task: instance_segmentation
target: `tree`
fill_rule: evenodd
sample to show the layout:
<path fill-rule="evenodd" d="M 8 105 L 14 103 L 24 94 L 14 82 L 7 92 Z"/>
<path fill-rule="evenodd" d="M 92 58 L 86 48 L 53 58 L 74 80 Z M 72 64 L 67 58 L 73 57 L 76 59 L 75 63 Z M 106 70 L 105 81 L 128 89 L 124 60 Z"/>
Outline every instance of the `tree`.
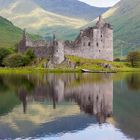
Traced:
<path fill-rule="evenodd" d="M 119 62 L 121 61 L 120 58 L 115 58 L 114 61 Z"/>
<path fill-rule="evenodd" d="M 140 52 L 130 52 L 127 57 L 127 59 L 131 64 L 132 67 L 139 66 L 140 64 Z"/>
<path fill-rule="evenodd" d="M 126 78 L 127 82 L 128 88 L 134 90 L 140 90 L 140 75 L 135 73 L 131 75 L 130 75 Z"/>
<path fill-rule="evenodd" d="M 5 59 L 8 55 L 12 54 L 11 53 L 10 49 L 4 48 L 0 48 L 0 66 L 4 66 L 3 63 L 4 57 Z"/>
<path fill-rule="evenodd" d="M 24 55 L 18 54 L 12 54 L 10 55 L 4 59 L 3 64 L 4 65 L 8 67 L 19 67 L 27 65 L 30 61 L 29 58 Z"/>
<path fill-rule="evenodd" d="M 25 54 L 30 60 L 31 61 L 35 59 L 36 57 L 32 49 L 28 49 Z"/>

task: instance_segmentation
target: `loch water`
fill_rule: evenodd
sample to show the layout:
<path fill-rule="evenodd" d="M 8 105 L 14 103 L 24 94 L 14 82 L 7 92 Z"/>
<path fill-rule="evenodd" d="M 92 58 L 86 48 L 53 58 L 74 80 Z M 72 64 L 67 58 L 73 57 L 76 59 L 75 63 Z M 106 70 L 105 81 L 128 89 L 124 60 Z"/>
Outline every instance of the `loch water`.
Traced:
<path fill-rule="evenodd" d="M 0 140 L 20 140 L 24 139 L 29 140 L 96 140 L 140 140 L 140 73 L 127 73 L 105 74 L 89 74 L 85 73 L 81 74 L 76 73 L 68 74 L 52 74 L 54 73 L 47 74 L 38 73 L 34 74 L 6 74 L 0 75 Z"/>

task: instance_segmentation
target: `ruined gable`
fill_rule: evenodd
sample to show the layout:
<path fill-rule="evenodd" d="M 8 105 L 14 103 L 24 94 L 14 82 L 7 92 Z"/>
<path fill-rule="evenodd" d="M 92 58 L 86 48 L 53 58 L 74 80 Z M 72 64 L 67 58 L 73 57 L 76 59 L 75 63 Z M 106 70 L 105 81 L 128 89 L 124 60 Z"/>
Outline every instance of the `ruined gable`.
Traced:
<path fill-rule="evenodd" d="M 73 41 L 72 47 L 67 46 L 67 44 L 65 44 L 65 54 L 70 55 L 72 55 L 86 58 L 93 59 L 101 59 L 111 61 L 113 61 L 113 30 L 110 24 L 106 23 L 102 18 L 101 15 L 98 22 L 97 22 L 95 27 L 89 27 L 84 30 L 81 30 L 80 33 L 74 42 Z"/>
<path fill-rule="evenodd" d="M 27 37 L 25 30 L 24 29 L 23 36 L 23 37 L 19 44 L 19 52 L 24 52 L 29 48 L 30 48 L 34 51 L 36 56 L 39 58 L 50 58 L 52 59 L 54 64 L 59 64 L 64 61 L 64 55 L 72 55 L 85 58 L 94 59 L 100 59 L 109 61 L 113 61 L 113 30 L 110 24 L 105 22 L 100 15 L 99 19 L 94 27 L 89 27 L 85 29 L 80 31 L 80 33 L 73 43 L 72 41 L 67 41 L 64 43 L 60 42 L 62 41 L 57 41 L 53 39 L 53 41 L 47 42 L 43 40 L 37 41 L 33 41 Z"/>

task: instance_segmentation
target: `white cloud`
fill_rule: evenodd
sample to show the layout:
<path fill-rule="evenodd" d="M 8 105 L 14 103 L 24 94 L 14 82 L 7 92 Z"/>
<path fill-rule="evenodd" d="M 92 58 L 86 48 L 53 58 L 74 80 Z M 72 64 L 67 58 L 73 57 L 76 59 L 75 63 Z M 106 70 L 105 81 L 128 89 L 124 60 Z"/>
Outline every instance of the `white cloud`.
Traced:
<path fill-rule="evenodd" d="M 86 3 L 87 3 L 94 6 L 101 7 L 107 7 L 115 5 L 116 3 L 120 1 L 121 0 L 78 0 Z"/>

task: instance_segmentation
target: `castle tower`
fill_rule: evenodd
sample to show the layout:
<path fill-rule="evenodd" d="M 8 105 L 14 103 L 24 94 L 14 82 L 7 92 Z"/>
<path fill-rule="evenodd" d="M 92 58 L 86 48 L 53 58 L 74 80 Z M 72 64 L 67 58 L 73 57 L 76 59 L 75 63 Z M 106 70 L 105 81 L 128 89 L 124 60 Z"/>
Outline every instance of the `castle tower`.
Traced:
<path fill-rule="evenodd" d="M 26 33 L 26 29 L 23 30 L 22 38 L 19 44 L 18 51 L 22 53 L 26 51 L 27 47 L 26 49 L 27 36 Z"/>
<path fill-rule="evenodd" d="M 95 51 L 94 53 L 95 59 L 101 59 L 111 61 L 113 61 L 113 29 L 112 29 L 110 24 L 105 22 L 105 21 L 102 17 L 101 15 L 99 18 L 99 21 L 97 21 L 96 26 L 95 30 L 94 28 L 93 31 L 93 39 Z"/>
<path fill-rule="evenodd" d="M 96 24 L 97 29 L 98 28 L 102 28 L 104 26 L 105 22 L 103 18 L 102 19 L 102 15 L 100 15 L 99 18 L 98 22 Z"/>
<path fill-rule="evenodd" d="M 27 36 L 26 33 L 26 28 L 25 30 L 24 28 L 23 33 L 22 39 L 26 41 Z"/>
<path fill-rule="evenodd" d="M 64 60 L 64 43 L 60 41 L 57 41 L 56 38 L 55 34 L 53 34 L 53 44 L 52 48 L 53 46 L 52 55 L 52 63 L 56 65 L 57 64 L 59 64 L 63 62 Z"/>
<path fill-rule="evenodd" d="M 53 59 L 52 57 L 53 61 L 53 64 L 59 64 L 63 62 L 64 60 L 64 43 L 60 41 L 56 41 L 54 42 L 53 51 Z"/>
<path fill-rule="evenodd" d="M 53 35 L 52 46 L 52 52 L 54 55 L 56 41 L 56 37 L 54 33 Z"/>
<path fill-rule="evenodd" d="M 102 15 L 99 16 L 99 21 L 103 20 L 102 19 Z"/>
<path fill-rule="evenodd" d="M 56 40 L 56 37 L 54 33 L 53 36 L 53 44 Z"/>
<path fill-rule="evenodd" d="M 100 59 L 109 61 L 113 61 L 113 30 L 110 24 L 105 21 L 102 17 L 103 16 L 100 16 L 98 22 L 97 20 L 96 26 L 92 27 L 89 27 L 85 29 L 80 31 L 80 33 L 72 45 L 71 45 L 72 47 L 67 46 L 67 43 L 65 46 L 65 54 L 68 55 L 72 55 L 81 57 L 85 58 L 94 59 Z"/>
<path fill-rule="evenodd" d="M 54 33 L 53 35 L 53 40 L 51 44 L 53 45 L 51 45 L 52 49 L 52 52 L 50 60 L 48 63 L 48 67 L 51 68 L 55 68 L 55 65 L 61 64 L 64 60 L 65 59 L 64 54 L 64 42 L 61 41 L 57 41 Z"/>

